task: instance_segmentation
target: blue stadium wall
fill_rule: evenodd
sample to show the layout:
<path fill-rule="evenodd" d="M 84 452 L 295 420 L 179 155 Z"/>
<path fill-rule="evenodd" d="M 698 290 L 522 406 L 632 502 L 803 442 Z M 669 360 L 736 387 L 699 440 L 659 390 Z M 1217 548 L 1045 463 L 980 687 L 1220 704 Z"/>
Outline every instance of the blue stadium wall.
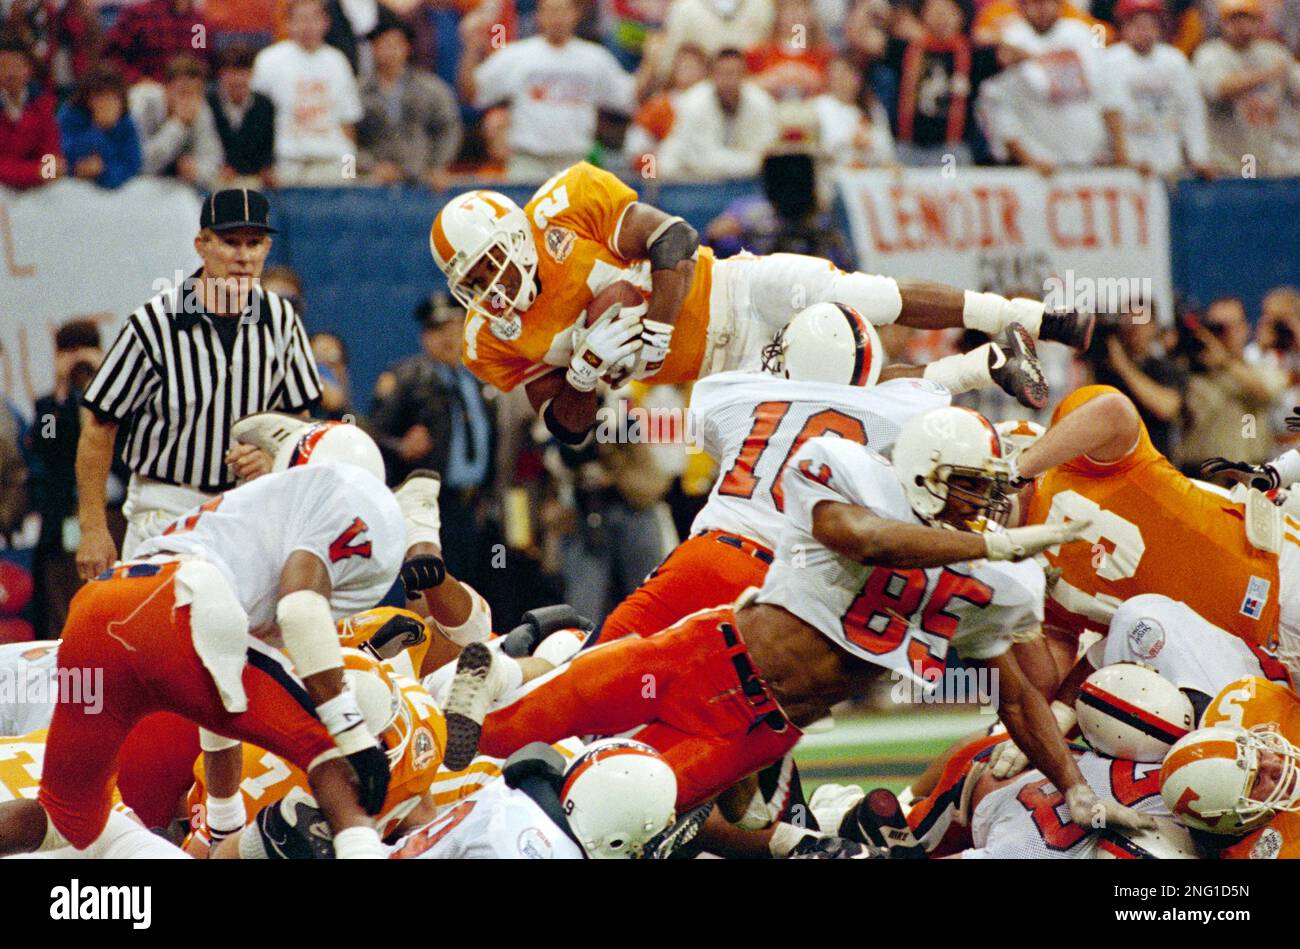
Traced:
<path fill-rule="evenodd" d="M 302 275 L 308 305 L 306 320 L 309 331 L 332 331 L 349 346 L 353 391 L 359 409 L 366 410 L 376 376 L 390 363 L 417 350 L 419 336 L 410 315 L 418 299 L 443 284 L 428 252 L 428 224 L 452 194 L 434 195 L 423 189 L 421 188 L 291 189 L 278 193 L 275 203 L 279 234 L 272 261 L 291 265 Z M 1190 299 L 1204 304 L 1223 294 L 1242 296 L 1253 319 L 1265 291 L 1281 284 L 1300 285 L 1300 179 L 1250 181 L 1182 182 L 1171 195 L 1171 249 L 1174 286 Z M 644 199 L 686 219 L 701 230 L 734 199 L 758 192 L 753 181 L 706 185 L 664 185 L 640 189 Z M 523 205 L 533 188 L 495 186 Z M 870 259 L 859 264 L 870 271 Z"/>

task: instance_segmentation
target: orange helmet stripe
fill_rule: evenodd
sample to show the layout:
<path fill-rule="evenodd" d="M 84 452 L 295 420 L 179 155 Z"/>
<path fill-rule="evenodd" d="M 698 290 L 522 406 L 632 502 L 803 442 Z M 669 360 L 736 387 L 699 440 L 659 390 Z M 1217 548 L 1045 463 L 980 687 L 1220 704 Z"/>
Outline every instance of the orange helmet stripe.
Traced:
<path fill-rule="evenodd" d="M 1222 740 L 1194 742 L 1183 748 L 1173 751 L 1165 760 L 1161 769 L 1162 780 L 1181 768 L 1192 763 L 1209 758 L 1226 758 L 1236 761 L 1238 750 L 1235 742 Z"/>
<path fill-rule="evenodd" d="M 455 251 L 443 228 L 441 212 L 431 226 L 431 240 L 434 247 L 443 261 L 449 261 L 455 256 Z"/>

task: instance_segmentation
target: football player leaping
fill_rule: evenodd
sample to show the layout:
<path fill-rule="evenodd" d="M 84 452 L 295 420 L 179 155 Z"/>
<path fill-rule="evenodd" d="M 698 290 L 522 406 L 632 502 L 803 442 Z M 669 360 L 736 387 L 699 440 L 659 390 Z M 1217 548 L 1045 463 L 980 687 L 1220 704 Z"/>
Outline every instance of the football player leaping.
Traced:
<path fill-rule="evenodd" d="M 1040 373 L 1004 372 L 1033 350 L 1033 337 L 1087 348 L 1094 317 L 1073 312 L 1045 313 L 1042 302 L 953 289 L 939 284 L 840 271 L 824 259 L 789 254 L 716 260 L 687 223 L 638 200 L 636 193 L 612 175 L 581 162 L 548 180 L 522 209 L 500 193 L 479 190 L 455 197 L 439 214 L 431 226 L 430 249 L 453 294 L 468 310 L 463 361 L 481 379 L 507 392 L 524 383 L 533 406 L 561 441 L 582 442 L 595 420 L 597 383 L 603 378 L 633 378 L 662 383 L 684 382 L 725 370 L 758 368 L 761 351 L 798 310 L 815 302 L 844 302 L 876 326 L 893 323 L 918 328 L 967 327 L 1000 339 L 1000 348 L 948 358 L 927 368 L 927 376 L 955 392 L 998 383 L 1028 404 L 1041 407 L 1048 396 Z M 593 296 L 622 280 L 649 294 L 649 302 L 586 315 Z"/>
<path fill-rule="evenodd" d="M 1034 563 L 1005 564 L 1075 538 L 1086 523 L 1003 531 L 994 527 L 1010 481 L 997 436 L 988 420 L 965 409 L 941 408 L 909 420 L 894 446 L 894 465 L 864 447 L 836 438 L 813 438 L 796 454 L 783 480 L 787 522 L 761 591 L 731 606 L 702 611 L 647 639 L 625 639 L 585 651 L 562 671 L 543 677 L 517 699 L 485 717 L 491 666 L 496 659 L 480 646 L 466 648 L 448 704 L 448 762 L 453 767 L 480 744 L 488 754 L 505 755 L 529 741 L 573 734 L 608 734 L 638 729 L 633 736 L 659 750 L 677 773 L 679 810 L 700 803 L 791 749 L 805 727 L 888 669 L 928 687 L 927 672 L 942 670 L 950 645 L 969 661 L 986 663 L 1000 672 L 1000 717 L 1034 762 L 1065 793 L 1071 820 L 1089 825 L 1101 816 L 1117 826 L 1142 826 L 1146 819 L 1096 797 L 1079 774 L 1041 694 L 1029 687 L 1009 650 L 1014 637 L 1041 625 L 1044 576 Z"/>

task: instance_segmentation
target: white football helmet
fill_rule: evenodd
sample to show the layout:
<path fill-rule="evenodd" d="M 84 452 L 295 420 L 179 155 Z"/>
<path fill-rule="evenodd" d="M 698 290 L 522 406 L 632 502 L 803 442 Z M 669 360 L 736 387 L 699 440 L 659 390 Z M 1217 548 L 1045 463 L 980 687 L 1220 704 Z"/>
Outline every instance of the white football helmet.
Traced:
<path fill-rule="evenodd" d="M 1092 673 L 1081 686 L 1075 706 L 1079 728 L 1091 747 L 1100 754 L 1112 758 L 1148 763 L 1161 762 L 1173 744 L 1186 735 L 1194 725 L 1193 705 L 1185 694 L 1151 667 L 1140 663 L 1122 662 L 1106 666 Z"/>
<path fill-rule="evenodd" d="M 1045 427 L 1034 421 L 1021 419 L 1012 419 L 997 423 L 995 427 L 1002 441 L 1004 456 L 1010 459 L 1016 458 L 1022 452 L 1036 442 L 1046 431 Z"/>
<path fill-rule="evenodd" d="M 763 366 L 766 371 L 795 381 L 822 381 L 855 386 L 871 386 L 877 382 L 886 357 L 875 328 L 853 308 L 844 303 L 822 302 L 808 307 L 798 313 L 775 335 L 773 342 L 763 350 Z"/>
<path fill-rule="evenodd" d="M 504 194 L 486 190 L 476 190 L 456 197 L 440 211 L 430 228 L 430 249 L 436 264 L 446 277 L 451 294 L 471 315 L 479 314 L 501 329 L 501 334 L 507 339 L 518 334 L 518 318 L 532 303 L 537 293 L 536 274 L 538 254 L 529 222 L 523 210 Z M 469 278 L 485 259 L 488 266 Z"/>
<path fill-rule="evenodd" d="M 1186 825 L 1217 834 L 1239 836 L 1266 823 L 1279 811 L 1300 811 L 1300 751 L 1271 726 L 1261 725 L 1249 729 L 1225 723 L 1193 731 L 1172 746 L 1161 768 L 1161 795 L 1171 812 Z M 1277 779 L 1263 798 L 1254 794 L 1263 761 Z"/>
<path fill-rule="evenodd" d="M 260 412 L 240 419 L 231 426 L 231 437 L 233 442 L 255 445 L 270 454 L 273 460 L 272 471 L 279 472 L 303 464 L 349 464 L 363 468 L 383 483 L 386 476 L 382 454 L 372 438 L 356 425 L 339 421 L 312 421 L 277 412 Z"/>
<path fill-rule="evenodd" d="M 970 409 L 948 406 L 914 416 L 903 425 L 892 450 L 892 463 L 912 509 L 923 521 L 940 526 L 980 531 L 990 522 L 1004 523 L 1010 510 L 1011 468 L 1003 456 L 1001 440 L 993 426 L 985 417 Z M 948 511 L 954 500 L 960 502 L 967 509 Z M 962 479 L 961 485 L 952 483 L 953 478 Z"/>
<path fill-rule="evenodd" d="M 1156 827 L 1151 829 L 1133 830 L 1114 828 L 1103 831 L 1098 841 L 1098 846 L 1094 854 L 1094 859 L 1201 859 L 1201 854 L 1190 833 L 1187 829 L 1169 818 L 1155 817 Z"/>
<path fill-rule="evenodd" d="M 566 771 L 560 798 L 571 829 L 589 858 L 634 858 L 639 856 L 645 844 L 669 826 L 674 819 L 677 784 L 674 773 L 660 755 L 648 745 L 628 739 L 611 738 L 594 742 L 572 762 Z"/>
<path fill-rule="evenodd" d="M 413 731 L 412 715 L 390 670 L 371 656 L 357 649 L 343 648 L 344 679 L 347 687 L 351 688 L 368 730 L 383 744 L 391 766 L 400 761 L 412 739 Z"/>

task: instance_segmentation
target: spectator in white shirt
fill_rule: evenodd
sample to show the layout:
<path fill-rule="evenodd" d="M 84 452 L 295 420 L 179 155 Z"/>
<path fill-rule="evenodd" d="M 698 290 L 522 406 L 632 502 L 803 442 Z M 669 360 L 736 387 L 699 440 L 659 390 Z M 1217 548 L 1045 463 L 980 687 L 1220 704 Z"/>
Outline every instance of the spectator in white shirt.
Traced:
<path fill-rule="evenodd" d="M 287 25 L 289 38 L 260 51 L 254 64 L 251 88 L 273 100 L 276 119 L 275 144 L 277 178 L 282 185 L 335 185 L 351 183 L 355 178 L 355 125 L 363 115 L 355 78 L 346 57 L 338 49 L 323 43 L 329 23 L 322 0 L 290 0 Z"/>
<path fill-rule="evenodd" d="M 1193 66 L 1208 105 L 1212 164 L 1222 173 L 1242 177 L 1300 175 L 1300 67 L 1283 44 L 1259 37 L 1262 11 L 1258 0 L 1220 0 L 1218 6 L 1222 36 L 1202 43 L 1193 56 Z"/>
<path fill-rule="evenodd" d="M 887 112 L 879 101 L 866 87 L 863 75 L 846 55 L 841 54 L 830 60 L 827 71 L 827 91 L 814 99 L 819 128 L 818 144 L 821 157 L 836 166 L 860 168 L 884 165 L 895 161 L 895 150 Z"/>
<path fill-rule="evenodd" d="M 1210 168 L 1204 104 L 1194 75 L 1183 52 L 1159 40 L 1163 34 L 1166 13 L 1163 0 L 1120 0 L 1115 9 L 1123 41 L 1106 48 L 1102 54 L 1103 74 L 1114 85 L 1115 103 L 1124 126 L 1124 141 L 1128 162 L 1142 172 L 1177 178 L 1188 168 L 1205 178 L 1213 174 Z"/>
<path fill-rule="evenodd" d="M 464 48 L 458 78 L 462 96 L 479 109 L 503 102 L 510 106 L 510 157 L 506 174 L 513 180 L 540 181 L 588 156 L 595 143 L 598 112 L 601 108 L 629 116 L 635 107 L 635 81 L 605 48 L 574 36 L 580 13 L 575 0 L 539 0 L 536 17 L 540 35 L 508 44 L 481 62 L 489 36 L 472 17 L 463 19 L 461 32 Z"/>
<path fill-rule="evenodd" d="M 779 130 L 774 100 L 758 86 L 747 80 L 744 56 L 739 50 L 728 48 L 715 55 L 710 71 L 710 79 L 696 84 L 679 97 L 673 130 L 661 145 L 658 155 L 658 173 L 665 178 L 688 178 L 709 179 L 751 177 L 757 174 L 764 155 L 778 138 Z"/>
<path fill-rule="evenodd" d="M 1110 104 L 1100 70 L 1101 39 L 1085 22 L 1061 17 L 1061 0 L 1019 0 L 1023 19 L 1014 20 L 1005 27 L 998 57 L 1007 69 L 983 83 L 977 107 L 995 157 L 1049 174 L 1061 166 L 1092 166 L 1123 157 L 1122 128 L 1115 114 L 1108 123 L 1102 113 Z"/>

